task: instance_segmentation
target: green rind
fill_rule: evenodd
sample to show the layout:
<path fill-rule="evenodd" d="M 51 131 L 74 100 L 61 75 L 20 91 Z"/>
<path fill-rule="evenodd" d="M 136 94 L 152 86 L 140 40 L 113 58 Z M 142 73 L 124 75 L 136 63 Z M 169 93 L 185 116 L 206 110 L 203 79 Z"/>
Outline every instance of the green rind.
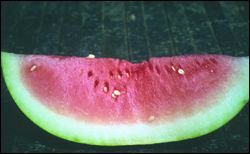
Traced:
<path fill-rule="evenodd" d="M 211 132 L 219 128 L 229 121 L 242 109 L 249 99 L 249 57 L 235 60 L 235 65 L 240 70 L 238 74 L 234 74 L 231 78 L 230 84 L 221 90 L 222 94 L 212 100 L 216 101 L 214 106 L 203 111 L 195 114 L 189 117 L 184 117 L 170 122 L 166 122 L 159 125 L 148 124 L 110 125 L 92 124 L 75 120 L 55 113 L 45 107 L 34 97 L 30 94 L 21 80 L 19 69 L 21 65 L 21 55 L 12 54 L 4 52 L 1 52 L 1 59 L 3 72 L 5 81 L 10 92 L 16 103 L 22 112 L 37 125 L 48 132 L 64 139 L 76 142 L 98 145 L 107 145 L 111 146 L 120 145 L 151 144 L 156 143 L 176 141 L 197 137 Z"/>

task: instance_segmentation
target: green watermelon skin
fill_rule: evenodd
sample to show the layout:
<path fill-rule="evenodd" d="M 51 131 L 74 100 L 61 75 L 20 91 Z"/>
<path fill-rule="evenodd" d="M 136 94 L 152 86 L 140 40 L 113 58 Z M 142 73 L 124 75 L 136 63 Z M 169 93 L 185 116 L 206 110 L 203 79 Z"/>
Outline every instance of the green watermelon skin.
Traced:
<path fill-rule="evenodd" d="M 188 84 L 186 80 L 181 79 L 184 75 L 193 79 L 192 74 L 185 70 L 193 56 L 187 56 L 179 57 L 182 61 L 181 66 L 186 73 L 178 72 L 178 65 L 174 73 L 168 76 L 163 74 L 173 69 L 170 67 L 162 72 L 162 68 L 170 61 L 166 58 L 153 58 L 149 60 L 153 67 L 150 66 L 148 62 L 143 62 L 139 64 L 133 64 L 127 61 L 108 59 L 91 59 L 71 57 L 50 57 L 38 55 L 29 56 L 12 54 L 4 52 L 1 53 L 2 67 L 5 80 L 9 90 L 18 106 L 24 114 L 36 124 L 50 133 L 65 139 L 81 143 L 100 145 L 122 145 L 149 144 L 176 141 L 192 138 L 203 135 L 218 129 L 234 117 L 242 109 L 249 99 L 249 57 L 236 58 L 218 55 L 204 55 L 204 57 L 215 57 L 223 60 L 217 60 L 214 64 L 211 60 L 211 67 L 214 71 L 203 75 L 197 70 L 189 68 L 193 71 L 197 71 L 200 77 L 195 79 L 202 79 L 202 81 L 192 82 L 199 84 L 203 83 L 203 87 L 195 86 L 197 94 L 192 94 L 192 88 L 190 88 L 187 96 L 183 95 L 182 91 Z M 60 89 L 67 89 L 65 85 L 72 85 L 72 81 L 64 85 L 57 83 L 57 80 L 69 81 L 62 77 L 49 77 L 48 70 L 53 70 L 54 66 L 58 69 L 66 68 L 68 72 L 80 78 L 75 78 L 73 89 L 79 89 L 83 91 L 83 96 L 79 95 L 67 103 L 73 107 L 68 108 L 62 105 L 68 98 L 65 99 L 64 91 L 60 93 Z M 115 79 L 109 82 L 109 95 L 102 95 L 104 91 L 94 89 L 96 79 L 89 79 L 89 71 L 93 70 L 91 77 L 99 77 L 98 86 L 102 83 L 101 77 L 110 77 L 109 71 L 104 68 L 115 69 L 119 68 L 123 72 L 122 79 L 117 79 L 118 71 L 114 71 L 114 75 Z M 38 66 L 48 59 L 53 69 L 46 69 L 39 74 L 35 74 L 35 78 L 30 77 L 30 71 L 33 65 L 29 66 L 30 60 L 35 59 L 42 62 L 36 65 Z M 112 96 L 113 87 L 118 85 L 121 92 L 124 85 L 126 86 L 127 93 L 130 97 L 123 97 L 119 95 L 116 100 Z M 80 80 L 84 76 L 79 76 L 80 72 L 85 75 L 83 80 L 89 82 L 88 89 L 84 93 L 84 86 L 81 88 L 76 88 Z M 168 79 L 168 85 L 177 89 L 175 93 L 167 93 L 164 89 L 164 82 Z M 209 79 L 209 84 L 204 82 L 205 76 L 211 73 L 222 78 Z M 88 70 L 85 72 L 78 71 L 77 65 L 72 65 L 77 61 L 79 65 L 83 61 L 83 68 Z M 97 102 L 96 104 L 103 102 L 107 105 L 98 105 L 95 112 L 95 107 L 90 105 L 90 100 Z M 119 104 L 129 103 L 132 101 L 140 104 L 132 108 L 129 106 Z M 83 105 L 74 104 L 75 100 L 83 100 Z M 42 86 L 46 84 L 46 79 L 48 83 L 47 87 L 52 89 L 43 90 Z M 66 65 L 71 58 L 72 63 L 68 65 L 60 66 L 63 61 Z M 78 111 L 76 107 L 83 107 L 87 109 L 83 111 Z M 200 63 L 202 69 L 207 69 L 205 63 Z M 128 68 L 129 78 L 126 78 L 126 69 Z M 173 62 L 177 62 L 178 57 L 174 57 Z M 105 71 L 103 72 L 94 70 L 97 68 Z M 175 80 L 174 85 L 169 81 Z M 214 66 L 222 66 L 219 69 Z M 67 76 L 64 70 L 64 75 L 60 76 Z M 170 99 L 169 95 L 175 97 Z M 32 73 L 37 72 L 36 68 Z M 34 79 L 39 78 L 39 82 Z M 130 108 L 128 110 L 120 108 Z M 148 97 L 153 94 L 154 97 Z M 175 98 L 180 96 L 184 98 Z M 215 83 L 210 87 L 211 83 Z M 104 99 L 108 96 L 112 97 Z M 80 92 L 76 90 L 75 93 Z M 166 110 L 167 105 L 168 113 Z"/>

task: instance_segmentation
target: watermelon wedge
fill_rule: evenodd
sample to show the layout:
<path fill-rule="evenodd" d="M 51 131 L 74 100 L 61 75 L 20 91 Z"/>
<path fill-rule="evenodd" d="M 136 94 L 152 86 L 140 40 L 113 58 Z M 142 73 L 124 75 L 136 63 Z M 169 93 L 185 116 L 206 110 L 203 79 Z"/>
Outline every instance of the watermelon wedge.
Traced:
<path fill-rule="evenodd" d="M 1 59 L 4 78 L 8 88 L 17 105 L 24 114 L 36 124 L 48 132 L 62 138 L 75 142 L 98 145 L 124 145 L 147 144 L 176 141 L 197 137 L 211 132 L 219 128 L 236 116 L 249 100 L 249 57 L 233 57 L 221 55 L 195 55 L 155 58 L 139 63 L 132 63 L 125 60 L 106 58 L 90 58 L 16 54 L 1 52 Z"/>

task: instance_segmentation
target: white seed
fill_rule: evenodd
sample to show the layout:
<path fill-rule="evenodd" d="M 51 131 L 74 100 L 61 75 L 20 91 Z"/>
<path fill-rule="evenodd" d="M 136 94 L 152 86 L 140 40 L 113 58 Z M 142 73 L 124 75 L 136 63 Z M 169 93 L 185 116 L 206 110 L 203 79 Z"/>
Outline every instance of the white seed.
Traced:
<path fill-rule="evenodd" d="M 87 58 L 95 58 L 95 55 L 91 54 L 89 54 Z"/>
<path fill-rule="evenodd" d="M 186 74 L 185 73 L 183 69 L 178 69 L 178 73 L 182 75 Z"/>
<path fill-rule="evenodd" d="M 212 73 L 215 71 L 212 69 L 209 71 Z"/>
<path fill-rule="evenodd" d="M 119 78 L 117 79 L 121 79 L 121 75 L 116 76 Z"/>
<path fill-rule="evenodd" d="M 171 66 L 172 70 L 175 71 L 177 70 L 173 67 L 175 66 Z"/>
<path fill-rule="evenodd" d="M 112 94 L 111 95 L 115 100 L 117 97 L 117 96 L 121 95 L 121 92 L 118 90 L 114 90 Z"/>
<path fill-rule="evenodd" d="M 130 76 L 129 73 L 126 73 L 126 76 L 129 77 Z"/>
<path fill-rule="evenodd" d="M 37 67 L 38 66 L 34 65 L 30 68 L 30 71 L 34 71 Z"/>
<path fill-rule="evenodd" d="M 122 94 L 121 93 L 119 90 L 114 90 L 113 93 L 118 96 Z"/>
<path fill-rule="evenodd" d="M 108 88 L 105 86 L 104 85 L 103 90 L 104 92 L 108 92 Z"/>
<path fill-rule="evenodd" d="M 117 98 L 117 96 L 113 93 L 112 92 L 112 97 L 115 98 Z"/>
<path fill-rule="evenodd" d="M 155 121 L 155 116 L 151 115 L 148 119 L 149 122 L 153 121 L 154 119 Z"/>

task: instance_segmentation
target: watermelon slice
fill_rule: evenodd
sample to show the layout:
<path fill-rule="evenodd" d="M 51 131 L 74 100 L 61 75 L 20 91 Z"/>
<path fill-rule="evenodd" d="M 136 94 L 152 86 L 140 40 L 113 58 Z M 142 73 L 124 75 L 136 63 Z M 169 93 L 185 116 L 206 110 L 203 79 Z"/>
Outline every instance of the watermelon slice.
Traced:
<path fill-rule="evenodd" d="M 36 124 L 48 132 L 62 138 L 75 142 L 99 145 L 124 145 L 149 144 L 182 140 L 197 137 L 213 131 L 224 125 L 240 111 L 249 100 L 249 57 L 243 57 L 239 58 L 220 55 L 197 55 L 155 58 L 139 63 L 131 63 L 125 60 L 106 58 L 88 58 L 53 56 L 37 55 L 21 55 L 2 52 L 1 56 L 3 73 L 8 88 L 21 111 Z"/>

